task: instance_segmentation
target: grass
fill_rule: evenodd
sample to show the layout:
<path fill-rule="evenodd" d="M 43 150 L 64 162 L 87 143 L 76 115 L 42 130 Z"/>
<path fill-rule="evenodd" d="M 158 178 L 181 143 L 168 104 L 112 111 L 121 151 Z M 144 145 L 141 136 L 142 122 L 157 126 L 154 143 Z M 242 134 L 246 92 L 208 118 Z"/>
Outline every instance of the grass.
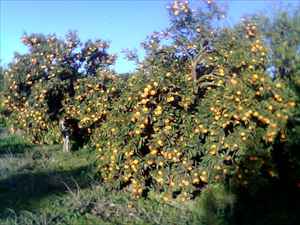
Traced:
<path fill-rule="evenodd" d="M 151 225 L 166 224 L 228 225 L 235 224 L 241 225 L 246 224 L 290 225 L 297 224 L 299 214 L 295 205 L 289 200 L 298 197 L 293 193 L 287 194 L 283 188 L 282 193 L 278 192 L 278 188 L 273 192 L 267 189 L 252 197 L 246 194 L 239 195 L 226 191 L 225 186 L 218 185 L 205 189 L 198 198 L 185 204 L 174 203 L 170 204 L 163 204 L 158 201 L 158 196 L 153 195 L 146 199 L 132 200 L 128 193 L 109 190 L 95 178 L 96 171 L 95 162 L 96 156 L 94 151 L 89 149 L 83 149 L 70 153 L 62 153 L 60 145 L 50 146 L 37 146 L 28 144 L 21 138 L 16 136 L 2 135 L 0 139 L 0 225 L 49 225 L 122 224 L 147 224 Z"/>
<path fill-rule="evenodd" d="M 198 219 L 191 205 L 186 206 L 161 204 L 160 202 L 154 199 L 141 199 L 135 202 L 126 192 L 117 192 L 106 189 L 102 184 L 98 182 L 95 176 L 95 152 L 88 149 L 81 149 L 72 153 L 63 153 L 60 146 L 36 146 L 27 144 L 20 138 L 16 136 L 8 136 L 0 138 L 0 224 L 68 224 L 72 225 L 81 224 L 195 224 Z"/>

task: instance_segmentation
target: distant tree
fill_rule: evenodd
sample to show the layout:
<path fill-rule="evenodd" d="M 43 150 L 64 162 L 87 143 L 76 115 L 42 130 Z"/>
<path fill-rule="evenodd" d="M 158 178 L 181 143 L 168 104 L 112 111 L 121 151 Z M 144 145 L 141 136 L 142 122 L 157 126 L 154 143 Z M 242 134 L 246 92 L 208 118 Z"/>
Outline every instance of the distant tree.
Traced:
<path fill-rule="evenodd" d="M 261 28 L 266 41 L 270 48 L 270 64 L 273 68 L 274 75 L 280 77 L 285 78 L 290 80 L 294 83 L 299 85 L 299 80 L 300 69 L 299 71 L 300 53 L 300 4 L 299 6 L 288 11 L 281 11 L 275 12 L 272 17 L 264 18 L 260 18 L 262 27 Z"/>

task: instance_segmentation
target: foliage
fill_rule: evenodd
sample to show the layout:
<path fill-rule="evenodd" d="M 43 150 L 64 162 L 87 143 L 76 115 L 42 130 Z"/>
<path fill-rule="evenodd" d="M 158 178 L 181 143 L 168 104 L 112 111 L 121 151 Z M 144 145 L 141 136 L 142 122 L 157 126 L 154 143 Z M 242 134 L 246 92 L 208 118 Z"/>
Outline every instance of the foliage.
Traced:
<path fill-rule="evenodd" d="M 46 36 L 41 34 L 24 35 L 21 40 L 29 49 L 29 53 L 22 55 L 16 54 L 14 60 L 5 71 L 5 76 L 7 83 L 7 89 L 4 91 L 6 99 L 4 101 L 5 107 L 10 117 L 10 123 L 13 129 L 20 128 L 24 130 L 31 141 L 35 143 L 53 143 L 59 141 L 58 119 L 65 115 L 65 110 L 62 105 L 65 100 L 71 99 L 75 96 L 76 92 L 74 85 L 79 79 L 83 79 L 90 76 L 97 77 L 102 73 L 109 73 L 109 66 L 114 63 L 115 56 L 107 54 L 108 43 L 101 40 L 91 41 L 82 44 L 74 31 L 66 35 L 65 40 L 57 38 L 54 34 Z"/>
<path fill-rule="evenodd" d="M 91 149 L 82 149 L 71 154 L 63 153 L 58 145 L 54 146 L 31 146 L 23 152 L 20 151 L 5 155 L 6 149 L 12 149 L 17 146 L 24 146 L 29 144 L 14 135 L 0 140 L 0 219 L 0 224 L 6 225 L 25 224 L 50 224 L 54 225 L 63 224 L 81 225 L 92 224 L 149 224 L 153 225 L 168 224 L 228 224 L 237 225 L 268 224 L 272 225 L 285 224 L 290 225 L 298 223 L 299 211 L 298 203 L 299 195 L 277 184 L 268 185 L 259 195 L 251 193 L 247 200 L 241 199 L 239 195 L 233 194 L 232 191 L 219 184 L 211 186 L 202 190 L 202 194 L 194 200 L 184 205 L 173 202 L 166 204 L 150 198 L 133 201 L 128 193 L 108 190 L 104 185 L 93 179 L 94 169 L 95 152 Z"/>
<path fill-rule="evenodd" d="M 193 214 L 195 221 L 201 221 L 202 224 L 207 224 L 221 225 L 230 224 L 234 223 L 231 220 L 234 210 L 235 198 L 234 194 L 227 190 L 223 185 L 217 184 L 210 187 L 206 188 L 202 191 L 201 195 L 196 201 L 195 210 L 198 210 Z"/>
<path fill-rule="evenodd" d="M 127 193 L 112 191 L 108 190 L 100 183 L 93 179 L 94 171 L 95 152 L 90 149 L 82 149 L 71 155 L 61 152 L 58 146 L 41 146 L 33 145 L 22 152 L 20 151 L 5 155 L 7 149 L 12 149 L 18 145 L 20 149 L 24 146 L 29 144 L 15 135 L 0 139 L 0 191 L 0 224 L 5 224 L 9 225 L 18 224 L 110 224 L 200 224 L 202 219 L 197 217 L 199 211 L 205 210 L 205 205 L 200 204 L 194 207 L 181 207 L 163 204 L 153 199 L 141 199 L 138 201 L 133 201 Z M 222 211 L 221 199 L 218 196 L 218 203 Z M 218 190 L 219 195 L 223 192 Z M 38 153 L 41 157 L 37 157 Z"/>
<path fill-rule="evenodd" d="M 128 83 L 118 101 L 114 102 L 105 122 L 94 132 L 92 138 L 99 153 L 99 171 L 105 182 L 117 188 L 129 187 L 134 196 L 146 195 L 152 189 L 164 193 L 164 200 L 169 201 L 173 198 L 183 201 L 192 198 L 207 184 L 229 180 L 233 183 L 246 186 L 263 174 L 276 178 L 276 170 L 273 159 L 273 142 L 285 139 L 286 125 L 295 105 L 294 94 L 280 78 L 272 80 L 267 71 L 268 48 L 264 45 L 260 32 L 254 22 L 248 21 L 231 28 L 213 30 L 206 21 L 194 21 L 192 12 L 185 3 L 178 3 L 173 15 L 180 18 L 172 20 L 177 30 L 188 30 L 190 36 L 197 37 L 197 27 L 204 27 L 200 37 L 189 40 L 188 47 L 182 36 L 171 30 L 169 34 L 171 45 L 164 45 L 158 36 L 151 37 L 146 48 L 148 54 L 139 71 L 128 79 Z M 186 26 L 185 21 L 191 22 L 193 26 Z M 185 49 L 190 49 L 190 56 L 185 53 Z M 178 6 L 182 12 L 176 14 Z M 209 37 L 209 42 L 202 38 Z M 209 18 L 208 14 L 201 13 Z M 213 37 L 210 33 L 216 33 Z M 216 9 L 209 5 L 212 10 Z"/>
<path fill-rule="evenodd" d="M 4 75 L 3 68 L 4 67 L 0 66 L 0 92 L 3 90 L 4 86 Z"/>
<path fill-rule="evenodd" d="M 274 68 L 275 75 L 281 77 L 291 80 L 294 84 L 299 86 L 299 64 L 300 60 L 299 56 L 300 34 L 300 8 L 296 6 L 296 8 L 289 11 L 282 10 L 275 13 L 273 18 L 260 18 L 264 37 L 267 43 L 270 47 L 270 52 L 271 64 Z"/>
<path fill-rule="evenodd" d="M 292 84 L 297 85 L 299 75 L 298 32 L 293 26 L 298 26 L 298 13 L 291 20 L 283 14 L 279 21 L 264 23 L 257 18 L 246 19 L 233 27 L 216 26 L 226 14 L 216 3 L 209 1 L 197 10 L 192 10 L 188 2 L 175 0 L 169 9 L 171 26 L 164 31 L 151 34 L 143 44 L 146 54 L 145 60 L 140 61 L 134 53 L 127 55 L 139 65 L 138 70 L 130 76 L 122 77 L 115 74 L 109 67 L 114 61 L 115 57 L 107 53 L 108 44 L 100 40 L 94 42 L 89 41 L 82 45 L 75 33 L 69 33 L 64 41 L 54 36 L 47 36 L 35 34 L 29 36 L 25 35 L 22 40 L 29 48 L 29 54 L 15 56 L 15 62 L 11 63 L 5 73 L 8 89 L 4 91 L 5 96 L 4 107 L 9 117 L 9 123 L 24 130 L 31 141 L 35 143 L 58 143 L 60 138 L 58 119 L 65 116 L 75 123 L 73 136 L 75 140 L 92 145 L 96 148 L 99 175 L 111 189 L 125 189 L 131 191 L 134 197 L 157 193 L 166 202 L 180 201 L 184 202 L 197 196 L 203 188 L 210 187 L 217 183 L 234 184 L 239 187 L 251 187 L 277 177 L 278 164 L 274 156 L 284 148 L 279 147 L 286 139 L 289 127 L 295 113 L 297 98 Z M 278 23 L 284 23 L 292 31 L 287 35 L 278 30 Z M 270 76 L 269 67 L 275 67 L 274 71 Z"/>
<path fill-rule="evenodd" d="M 271 51 L 270 58 L 270 63 L 274 71 L 274 76 L 283 78 L 285 84 L 291 88 L 296 94 L 296 101 L 297 107 L 292 117 L 289 118 L 288 123 L 287 136 L 286 141 L 282 144 L 278 144 L 277 148 L 280 149 L 276 156 L 278 161 L 277 163 L 280 170 L 281 179 L 285 181 L 287 184 L 291 184 L 294 186 L 298 186 L 300 175 L 299 173 L 300 169 L 299 161 L 300 157 L 298 150 L 300 146 L 299 140 L 300 122 L 300 110 L 299 106 L 300 100 L 300 23 L 300 7 L 289 10 L 281 10 L 275 13 L 272 18 L 259 18 L 261 28 L 263 31 L 264 38 L 269 46 Z"/>

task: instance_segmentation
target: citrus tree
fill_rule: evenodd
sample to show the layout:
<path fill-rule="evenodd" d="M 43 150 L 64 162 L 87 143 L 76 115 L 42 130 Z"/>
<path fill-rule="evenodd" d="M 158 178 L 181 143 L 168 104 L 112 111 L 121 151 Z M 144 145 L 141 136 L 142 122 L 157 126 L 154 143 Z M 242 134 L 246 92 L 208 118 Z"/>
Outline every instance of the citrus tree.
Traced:
<path fill-rule="evenodd" d="M 300 155 L 298 150 L 300 145 L 299 141 L 300 127 L 300 112 L 299 108 L 300 98 L 300 51 L 299 53 L 300 45 L 300 8 L 299 5 L 290 10 L 282 9 L 275 13 L 272 18 L 258 17 L 257 20 L 262 31 L 262 33 L 270 50 L 270 58 L 269 65 L 273 72 L 273 75 L 277 78 L 282 78 L 285 85 L 290 87 L 296 94 L 296 101 L 297 107 L 293 116 L 289 118 L 288 122 L 287 137 L 285 142 L 277 144 L 276 149 L 277 148 L 276 160 L 280 171 L 280 177 L 285 183 L 300 186 L 300 175 L 299 171 L 300 166 L 299 161 Z"/>
<path fill-rule="evenodd" d="M 213 28 L 212 23 L 220 17 L 221 12 L 211 1 L 207 6 L 207 11 L 202 10 L 193 12 L 187 2 L 176 1 L 170 8 L 172 25 L 167 31 L 155 33 L 144 44 L 147 54 L 138 71 L 129 78 L 120 98 L 112 104 L 106 120 L 91 136 L 99 154 L 99 171 L 104 181 L 116 188 L 128 188 L 136 197 L 153 192 L 163 193 L 162 197 L 166 201 L 175 198 L 184 201 L 193 197 L 208 184 L 228 180 L 239 185 L 247 185 L 262 174 L 272 177 L 277 176 L 272 158 L 273 144 L 276 140 L 285 140 L 286 125 L 296 103 L 293 94 L 280 78 L 273 79 L 268 72 L 268 50 L 255 23 L 250 20 L 242 23 L 233 28 Z"/>
<path fill-rule="evenodd" d="M 278 164 L 274 157 L 275 151 L 282 151 L 281 145 L 287 138 L 289 125 L 293 118 L 298 101 L 291 84 L 298 84 L 298 43 L 293 27 L 291 35 L 277 37 L 277 26 L 256 17 L 246 19 L 233 27 L 222 26 L 222 21 L 226 16 L 224 10 L 212 1 L 203 2 L 198 9 L 192 9 L 188 2 L 175 0 L 169 7 L 170 19 L 170 26 L 161 32 L 153 32 L 142 44 L 147 55 L 140 61 L 135 54 L 127 55 L 137 63 L 138 69 L 132 74 L 123 77 L 114 73 L 110 68 L 116 57 L 107 53 L 108 43 L 99 40 L 82 44 L 75 33 L 69 33 L 65 39 L 59 39 L 54 35 L 25 35 L 22 40 L 29 48 L 29 54 L 16 55 L 14 61 L 5 72 L 4 77 L 8 85 L 4 93 L 4 106 L 9 115 L 9 123 L 24 130 L 29 138 L 35 143 L 51 143 L 58 142 L 60 137 L 58 122 L 59 118 L 66 117 L 73 121 L 76 126 L 75 139 L 82 143 L 87 143 L 95 147 L 98 154 L 98 168 L 101 179 L 112 188 L 127 189 L 136 197 L 159 193 L 165 202 L 174 199 L 183 201 L 194 198 L 205 186 L 216 183 L 232 183 L 238 186 L 248 187 L 260 180 L 277 177 Z M 280 43 L 282 37 L 289 41 Z M 296 19 L 291 23 L 298 24 Z"/>
<path fill-rule="evenodd" d="M 41 34 L 23 35 L 22 42 L 28 47 L 29 53 L 22 55 L 16 54 L 13 61 L 5 72 L 5 78 L 7 82 L 7 88 L 4 103 L 6 110 L 10 113 L 9 120 L 13 130 L 17 128 L 24 130 L 31 141 L 37 143 L 51 143 L 58 142 L 60 138 L 60 134 L 58 126 L 58 121 L 66 112 L 63 104 L 66 100 L 71 99 L 76 95 L 75 83 L 79 80 L 88 77 L 95 77 L 100 73 L 108 73 L 110 65 L 114 64 L 115 56 L 107 54 L 108 44 L 103 40 L 89 41 L 82 44 L 74 31 L 67 34 L 65 39 L 60 39 L 53 35 L 46 36 Z"/>

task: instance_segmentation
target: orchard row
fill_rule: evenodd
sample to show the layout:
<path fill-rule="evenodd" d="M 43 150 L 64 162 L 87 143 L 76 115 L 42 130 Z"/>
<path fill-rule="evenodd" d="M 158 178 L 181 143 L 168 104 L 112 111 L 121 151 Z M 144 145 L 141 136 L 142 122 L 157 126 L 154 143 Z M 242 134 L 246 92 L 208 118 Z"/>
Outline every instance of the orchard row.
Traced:
<path fill-rule="evenodd" d="M 192 11 L 187 2 L 175 1 L 170 10 L 172 25 L 167 31 L 151 35 L 145 43 L 146 57 L 142 62 L 132 52 L 129 58 L 136 61 L 139 67 L 136 72 L 127 76 L 117 74 L 110 68 L 116 57 L 107 53 L 108 43 L 101 40 L 87 42 L 82 44 L 75 33 L 69 33 L 64 41 L 53 35 L 26 35 L 21 39 L 29 48 L 29 53 L 24 55 L 16 55 L 15 60 L 5 72 L 6 89 L 4 93 L 3 110 L 12 129 L 20 129 L 32 143 L 47 144 L 59 143 L 62 139 L 58 124 L 60 117 L 68 118 L 73 124 L 73 141 L 79 144 L 93 146 L 98 154 L 98 168 L 101 179 L 111 187 L 121 189 L 128 189 L 136 197 L 145 196 L 151 191 L 163 193 L 162 197 L 165 202 L 174 199 L 185 201 L 193 197 L 207 184 L 229 181 L 245 187 L 264 173 L 271 177 L 276 176 L 276 166 L 272 158 L 273 145 L 286 140 L 287 124 L 295 109 L 296 104 L 295 95 L 285 80 L 273 75 L 268 72 L 270 52 L 255 21 L 246 20 L 232 28 L 215 28 L 211 25 L 224 13 L 210 0 L 205 11 Z M 163 44 L 166 38 L 169 44 Z"/>

